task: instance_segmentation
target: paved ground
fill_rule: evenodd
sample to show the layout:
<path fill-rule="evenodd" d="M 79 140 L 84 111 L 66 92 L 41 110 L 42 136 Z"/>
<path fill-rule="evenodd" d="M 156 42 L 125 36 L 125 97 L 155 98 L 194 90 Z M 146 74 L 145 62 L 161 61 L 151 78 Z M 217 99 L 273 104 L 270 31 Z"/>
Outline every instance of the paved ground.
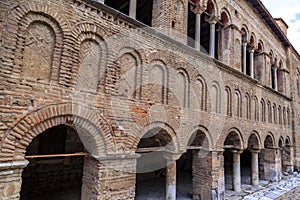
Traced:
<path fill-rule="evenodd" d="M 227 191 L 225 197 L 225 199 L 232 200 L 242 200 L 240 199 L 247 200 L 289 200 L 287 199 L 299 200 L 300 198 L 300 174 L 299 174 L 295 172 L 293 175 L 285 175 L 281 181 L 279 182 L 275 182 L 271 183 L 266 181 L 260 181 L 261 185 L 257 187 L 254 187 L 250 185 L 243 184 L 242 187 L 243 192 L 236 194 L 235 193 L 231 191 Z"/>
<path fill-rule="evenodd" d="M 250 185 L 244 183 L 242 186 L 242 193 L 237 194 L 229 189 L 226 192 L 225 199 L 230 200 L 300 200 L 300 172 L 299 174 L 295 172 L 293 175 L 285 176 L 283 178 L 280 182 L 276 183 L 272 183 L 265 181 L 260 181 L 260 186 L 254 187 Z M 26 198 L 20 198 L 23 200 L 80 200 L 80 187 L 75 187 L 62 190 L 48 191 L 42 194 L 29 196 Z M 137 200 L 157 200 L 164 199 L 164 179 L 158 179 L 156 184 L 144 182 L 140 185 L 142 190 L 137 195 Z M 190 181 L 186 180 L 181 180 L 178 185 L 177 192 L 177 200 L 191 200 L 191 188 Z M 247 182 L 244 178 L 244 182 Z"/>
<path fill-rule="evenodd" d="M 276 199 L 277 200 L 296 200 L 300 199 L 300 186 L 297 187 L 291 190 L 285 194 Z"/>

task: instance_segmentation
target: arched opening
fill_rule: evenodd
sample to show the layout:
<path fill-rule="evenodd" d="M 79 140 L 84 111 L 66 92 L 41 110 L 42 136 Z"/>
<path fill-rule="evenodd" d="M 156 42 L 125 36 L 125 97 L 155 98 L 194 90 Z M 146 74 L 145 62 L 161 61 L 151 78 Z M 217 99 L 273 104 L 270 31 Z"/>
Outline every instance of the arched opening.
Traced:
<path fill-rule="evenodd" d="M 284 92 L 285 87 L 284 83 L 284 79 L 283 64 L 281 60 L 279 63 L 279 65 L 277 71 L 277 90 L 282 93 Z"/>
<path fill-rule="evenodd" d="M 284 150 L 285 149 L 284 140 L 282 136 L 281 136 L 278 143 L 278 147 L 280 148 L 281 154 L 281 167 L 283 172 L 284 170 L 284 160 L 286 159 L 284 153 L 285 153 Z"/>
<path fill-rule="evenodd" d="M 249 149 L 245 149 L 241 154 L 241 184 L 251 185 L 251 157 L 252 159 L 251 153 Z"/>
<path fill-rule="evenodd" d="M 168 132 L 161 128 L 153 128 L 146 133 L 141 139 L 137 147 L 136 153 L 140 154 L 140 156 L 137 160 L 136 171 L 136 195 L 135 199 L 140 200 L 138 199 L 157 198 L 159 199 L 165 197 L 166 189 L 166 169 L 167 161 L 164 155 L 165 150 L 171 150 L 172 143 L 172 139 Z"/>
<path fill-rule="evenodd" d="M 224 142 L 224 150 L 223 154 L 224 158 L 224 170 L 225 186 L 225 190 L 233 190 L 237 192 L 241 191 L 241 172 L 240 165 L 241 141 L 239 135 L 235 131 L 231 131 L 227 136 Z"/>
<path fill-rule="evenodd" d="M 288 136 L 285 141 L 281 141 L 284 142 L 285 146 L 283 147 L 282 148 L 282 171 L 286 173 L 290 173 L 290 174 L 294 171 L 293 167 L 292 156 L 292 146 L 290 140 L 290 139 Z"/>
<path fill-rule="evenodd" d="M 214 44 L 211 44 L 212 41 L 218 41 L 218 35 L 216 31 L 219 27 L 219 24 L 215 22 L 214 22 L 213 18 L 215 17 L 215 7 L 214 3 L 210 0 L 208 0 L 205 12 L 201 14 L 201 20 L 200 39 L 201 51 L 205 53 L 211 54 L 210 53 L 210 46 L 214 48 L 216 50 L 215 51 L 213 55 L 214 58 L 216 54 L 217 56 L 217 51 L 216 46 L 217 48 L 217 42 L 213 45 Z M 213 29 L 214 32 L 211 33 L 212 28 L 211 30 L 212 23 L 214 27 L 215 26 Z M 212 39 L 211 37 L 212 35 Z"/>
<path fill-rule="evenodd" d="M 271 57 L 271 83 L 272 89 L 277 90 L 277 71 L 276 73 L 277 69 L 277 58 L 275 58 Z M 271 56 L 273 56 L 272 54 Z"/>
<path fill-rule="evenodd" d="M 241 162 L 242 180 L 242 184 L 252 185 L 255 186 L 259 185 L 259 161 L 258 157 L 260 152 L 259 147 L 260 147 L 258 135 L 256 133 L 252 133 L 249 138 L 248 141 L 248 145 L 247 149 L 242 152 L 241 157 Z"/>
<path fill-rule="evenodd" d="M 250 54 L 249 50 L 251 42 L 251 40 L 248 44 L 248 33 L 246 29 L 244 28 L 241 29 L 242 33 L 241 37 L 242 43 L 241 53 L 242 57 L 242 72 L 248 75 L 249 76 L 251 75 L 250 68 Z"/>
<path fill-rule="evenodd" d="M 208 180 L 212 180 L 209 172 L 210 170 L 210 164 L 208 164 L 212 161 L 208 159 L 209 155 L 209 145 L 208 140 L 205 134 L 199 130 L 193 133 L 188 143 L 187 151 L 183 154 L 177 162 L 177 199 L 210 199 L 210 193 L 206 191 L 210 191 L 210 188 L 207 183 Z"/>
<path fill-rule="evenodd" d="M 263 43 L 261 41 L 258 43 L 258 47 L 255 51 L 254 56 L 254 78 L 260 81 L 261 81 L 263 77 L 264 63 L 263 45 Z"/>
<path fill-rule="evenodd" d="M 84 160 L 85 150 L 83 145 L 75 129 L 65 125 L 59 125 L 48 129 L 36 137 L 32 141 L 26 150 L 25 158 L 29 160 L 29 164 L 23 171 L 22 178 L 21 199 L 24 200 L 28 199 L 32 200 L 37 199 L 41 199 L 47 196 L 47 199 L 53 199 L 64 198 L 78 200 L 81 198 L 81 192 Z"/>
<path fill-rule="evenodd" d="M 223 11 L 221 14 L 221 19 L 218 24 L 219 24 L 219 26 L 217 30 L 218 44 L 217 48 L 216 49 L 216 59 L 218 59 L 224 63 L 227 64 L 231 63 L 230 62 L 230 43 L 229 41 L 231 37 L 230 34 L 231 33 L 230 30 L 231 30 L 228 26 L 230 22 L 229 23 L 229 18 L 227 12 Z"/>

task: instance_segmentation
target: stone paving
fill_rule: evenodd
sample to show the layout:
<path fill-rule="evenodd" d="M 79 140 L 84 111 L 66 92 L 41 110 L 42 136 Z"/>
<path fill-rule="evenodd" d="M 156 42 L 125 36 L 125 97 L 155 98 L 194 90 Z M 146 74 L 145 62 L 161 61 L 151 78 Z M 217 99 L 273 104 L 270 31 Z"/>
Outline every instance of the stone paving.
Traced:
<path fill-rule="evenodd" d="M 291 199 L 296 200 L 300 199 L 300 173 L 294 172 L 293 175 L 289 175 L 285 174 L 280 182 L 270 182 L 261 180 L 260 182 L 260 186 L 254 186 L 243 184 L 242 187 L 242 192 L 238 194 L 232 191 L 227 190 L 225 195 L 225 199 L 230 200 L 241 200 L 239 199 L 248 200 L 284 200 Z"/>

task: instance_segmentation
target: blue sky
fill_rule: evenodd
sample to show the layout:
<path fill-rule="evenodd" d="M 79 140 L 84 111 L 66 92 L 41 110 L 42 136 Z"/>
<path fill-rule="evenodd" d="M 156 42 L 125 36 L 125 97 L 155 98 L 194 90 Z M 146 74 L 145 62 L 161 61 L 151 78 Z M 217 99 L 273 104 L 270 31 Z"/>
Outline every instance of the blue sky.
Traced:
<path fill-rule="evenodd" d="M 261 0 L 266 7 L 275 19 L 280 17 L 287 23 L 289 27 L 288 32 L 288 37 L 290 41 L 300 54 L 300 1 L 298 0 Z"/>

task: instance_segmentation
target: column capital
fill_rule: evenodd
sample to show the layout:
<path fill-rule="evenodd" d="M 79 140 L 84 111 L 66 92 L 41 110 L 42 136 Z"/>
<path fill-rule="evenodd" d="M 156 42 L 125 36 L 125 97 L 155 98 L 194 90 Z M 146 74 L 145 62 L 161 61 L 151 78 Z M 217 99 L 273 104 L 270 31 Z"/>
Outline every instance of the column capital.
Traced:
<path fill-rule="evenodd" d="M 215 16 L 212 16 L 208 18 L 207 22 L 210 24 L 216 24 L 219 20 L 219 18 Z"/>
<path fill-rule="evenodd" d="M 29 163 L 29 161 L 25 160 L 21 161 L 17 161 L 7 162 L 0 163 L 0 171 L 5 170 L 18 169 L 22 169 L 26 167 Z"/>
<path fill-rule="evenodd" d="M 240 154 L 245 150 L 241 149 L 230 149 L 231 152 L 235 154 Z"/>
<path fill-rule="evenodd" d="M 194 12 L 196 14 L 203 14 L 201 13 L 205 12 L 206 9 L 205 8 L 201 6 L 198 6 L 194 8 L 193 7 L 192 12 Z"/>
<path fill-rule="evenodd" d="M 249 46 L 247 49 L 249 52 L 254 53 L 255 49 L 255 47 L 253 46 Z M 247 44 L 249 44 L 248 41 Z"/>
<path fill-rule="evenodd" d="M 257 154 L 261 152 L 261 149 L 250 149 L 248 150 L 252 153 L 257 153 Z"/>
<path fill-rule="evenodd" d="M 169 152 L 165 151 L 167 152 L 163 152 L 163 157 L 166 159 L 170 161 L 175 161 L 179 159 L 183 153 L 184 152 Z"/>
<path fill-rule="evenodd" d="M 112 160 L 116 160 L 131 159 L 136 159 L 140 157 L 142 155 L 134 153 L 136 154 L 124 154 L 108 155 L 102 155 L 98 156 L 94 155 L 89 155 L 90 157 L 95 159 L 99 161 Z"/>
<path fill-rule="evenodd" d="M 239 31 L 239 27 L 238 26 L 234 24 L 231 24 L 227 27 L 231 27 L 231 28 Z"/>

